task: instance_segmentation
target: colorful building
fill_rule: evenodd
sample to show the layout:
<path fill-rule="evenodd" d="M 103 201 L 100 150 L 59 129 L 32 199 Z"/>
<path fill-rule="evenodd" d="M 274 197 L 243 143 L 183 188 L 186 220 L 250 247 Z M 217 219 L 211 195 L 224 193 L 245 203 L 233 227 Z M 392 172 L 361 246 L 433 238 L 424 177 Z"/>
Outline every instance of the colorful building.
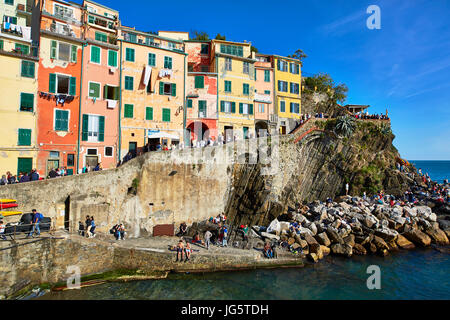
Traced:
<path fill-rule="evenodd" d="M 234 42 L 219 40 L 212 40 L 212 64 L 215 70 L 218 74 L 218 89 L 219 113 L 218 126 L 219 134 L 223 135 L 227 142 L 234 137 L 241 138 L 245 138 L 255 136 L 254 98 L 255 84 L 255 64 L 256 60 L 251 51 L 251 44 Z"/>
<path fill-rule="evenodd" d="M 83 50 L 84 42 L 82 34 L 82 7 L 73 3 L 55 0 L 47 0 L 42 4 L 41 31 L 39 54 L 37 110 L 37 126 L 39 150 L 37 168 L 41 176 L 47 176 L 51 169 L 57 167 L 67 167 L 69 174 L 73 174 L 78 164 L 77 157 L 78 139 L 80 124 L 79 110 L 80 106 L 81 72 Z"/>
<path fill-rule="evenodd" d="M 217 88 L 217 74 L 211 66 L 211 41 L 206 41 L 189 40 L 185 42 L 185 49 L 188 56 L 188 68 L 186 88 L 186 114 L 187 120 L 186 127 L 190 134 L 190 139 L 194 141 L 207 140 L 210 138 L 215 141 L 218 137 L 217 124 L 218 119 Z"/>
<path fill-rule="evenodd" d="M 301 64 L 299 60 L 291 58 L 274 55 L 272 57 L 272 66 L 275 70 L 274 74 L 275 112 L 277 116 L 277 124 L 280 134 L 289 134 L 297 125 L 301 116 Z"/>
<path fill-rule="evenodd" d="M 255 71 L 256 72 L 254 105 L 255 119 L 255 129 L 258 136 L 261 134 L 260 130 L 271 132 L 271 129 L 276 129 L 276 122 L 273 117 L 274 111 L 273 104 L 274 96 L 273 92 L 274 76 L 271 60 L 271 56 L 268 55 L 256 54 Z"/>
<path fill-rule="evenodd" d="M 91 1 L 83 1 L 83 28 L 86 45 L 83 50 L 82 84 L 80 96 L 81 100 L 80 116 L 81 122 L 79 140 L 79 171 L 86 166 L 95 167 L 99 162 L 104 169 L 116 167 L 117 161 L 119 134 L 119 109 L 120 87 L 119 50 L 117 42 L 119 23 L 119 12 Z"/>
<path fill-rule="evenodd" d="M 121 85 L 120 156 L 121 160 L 128 152 L 139 154 L 147 146 L 151 151 L 159 144 L 178 144 L 183 142 L 185 84 L 187 56 L 184 52 L 184 42 L 150 33 L 141 32 L 134 29 L 121 26 L 119 38 L 120 52 Z"/>
<path fill-rule="evenodd" d="M 30 172 L 36 165 L 38 145 L 37 146 L 36 115 L 38 58 L 33 47 L 31 29 L 31 8 L 25 0 L 10 1 L 6 0 L 0 3 L 0 15 L 2 20 L 0 36 L 0 68 L 1 72 L 0 79 L 0 117 L 2 121 L 0 128 L 0 164 L 1 176 L 9 170 L 14 176 L 20 172 Z"/>

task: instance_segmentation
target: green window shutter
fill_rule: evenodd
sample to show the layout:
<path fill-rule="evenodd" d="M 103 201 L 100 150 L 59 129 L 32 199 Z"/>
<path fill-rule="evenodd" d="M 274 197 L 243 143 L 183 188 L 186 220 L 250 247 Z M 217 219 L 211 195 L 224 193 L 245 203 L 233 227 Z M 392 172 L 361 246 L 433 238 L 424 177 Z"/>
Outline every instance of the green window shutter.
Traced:
<path fill-rule="evenodd" d="M 91 46 L 91 62 L 98 63 L 102 62 L 101 61 L 101 48 L 93 46 Z"/>
<path fill-rule="evenodd" d="M 134 78 L 129 76 L 125 76 L 125 89 L 128 90 L 133 90 L 134 86 Z"/>
<path fill-rule="evenodd" d="M 162 109 L 163 113 L 162 117 L 163 115 L 162 121 L 166 122 L 170 122 L 170 109 L 164 108 Z"/>
<path fill-rule="evenodd" d="M 126 48 L 126 61 L 134 62 L 135 60 L 135 50 L 131 48 Z"/>
<path fill-rule="evenodd" d="M 61 130 L 64 131 L 68 131 L 69 112 L 70 111 L 65 110 L 61 110 Z"/>
<path fill-rule="evenodd" d="M 159 85 L 159 94 L 162 95 L 164 94 L 164 82 L 161 82 L 160 80 Z"/>
<path fill-rule="evenodd" d="M 108 85 L 104 85 L 103 96 L 104 99 L 107 99 L 107 94 L 110 87 Z"/>
<path fill-rule="evenodd" d="M 33 112 L 34 108 L 34 94 L 25 93 L 21 93 L 20 107 L 20 111 L 28 111 Z"/>
<path fill-rule="evenodd" d="M 243 84 L 243 94 L 245 95 L 249 95 L 249 84 Z"/>
<path fill-rule="evenodd" d="M 253 104 L 249 104 L 249 115 L 253 115 Z"/>
<path fill-rule="evenodd" d="M 192 99 L 187 99 L 187 106 L 188 108 L 192 108 L 193 103 Z"/>
<path fill-rule="evenodd" d="M 125 104 L 124 111 L 124 117 L 127 118 L 133 118 L 134 114 L 134 106 L 130 104 Z"/>
<path fill-rule="evenodd" d="M 0 50 L 3 50 L 4 48 L 4 41 L 2 40 L 0 40 Z"/>
<path fill-rule="evenodd" d="M 151 107 L 146 107 L 146 120 L 153 120 L 153 108 Z"/>
<path fill-rule="evenodd" d="M 114 92 L 113 97 L 114 95 L 114 100 L 119 100 L 120 98 L 120 87 L 114 87 Z"/>
<path fill-rule="evenodd" d="M 156 58 L 155 54 L 151 53 L 149 53 L 148 60 L 148 65 L 153 66 L 157 65 L 156 64 Z"/>
<path fill-rule="evenodd" d="M 226 102 L 222 101 L 220 103 L 220 110 L 221 112 L 225 112 L 225 103 Z"/>
<path fill-rule="evenodd" d="M 204 88 L 204 77 L 202 76 L 195 76 L 195 88 Z"/>
<path fill-rule="evenodd" d="M 171 86 L 171 94 L 172 96 L 176 96 L 176 85 L 174 82 Z"/>
<path fill-rule="evenodd" d="M 30 146 L 31 144 L 31 129 L 19 129 L 18 132 L 18 145 L 21 146 Z"/>
<path fill-rule="evenodd" d="M 61 110 L 56 109 L 55 112 L 55 121 L 54 130 L 56 131 L 60 131 L 61 129 Z"/>
<path fill-rule="evenodd" d="M 73 95 L 72 96 L 76 95 L 76 78 L 74 77 L 70 77 L 69 86 L 69 95 Z"/>
<path fill-rule="evenodd" d="M 76 45 L 72 45 L 71 48 L 71 62 L 76 63 L 77 61 L 77 47 Z"/>
<path fill-rule="evenodd" d="M 56 93 L 56 74 L 50 74 L 49 77 L 49 92 L 52 93 Z"/>
<path fill-rule="evenodd" d="M 243 112 L 243 103 L 239 103 L 239 113 L 242 114 Z"/>
<path fill-rule="evenodd" d="M 117 67 L 117 52 L 112 50 L 109 50 L 108 53 L 108 66 L 115 67 Z"/>
<path fill-rule="evenodd" d="M 51 41 L 51 45 L 50 58 L 52 59 L 56 59 L 57 51 L 57 41 L 53 40 Z"/>
<path fill-rule="evenodd" d="M 94 23 L 95 21 L 95 17 L 91 15 L 89 15 L 88 18 L 88 22 L 90 23 Z"/>
<path fill-rule="evenodd" d="M 105 122 L 105 118 L 104 116 L 100 116 L 99 119 L 99 132 L 98 141 L 103 142 L 104 140 L 104 134 Z"/>
<path fill-rule="evenodd" d="M 89 85 L 89 94 L 88 92 L 89 97 L 96 98 L 100 98 L 100 85 L 101 84 L 97 83 L 90 82 Z"/>
<path fill-rule="evenodd" d="M 264 77 L 265 82 L 270 82 L 270 72 L 269 70 L 265 70 L 265 74 L 264 76 L 265 78 Z"/>
<path fill-rule="evenodd" d="M 231 105 L 231 111 L 232 113 L 236 113 L 236 106 L 235 102 L 232 102 Z"/>
<path fill-rule="evenodd" d="M 89 116 L 87 114 L 83 114 L 82 119 L 82 141 L 87 141 L 88 139 L 88 130 Z"/>
<path fill-rule="evenodd" d="M 21 76 L 23 77 L 34 78 L 35 70 L 35 66 L 34 62 L 33 62 L 22 60 L 21 71 Z"/>

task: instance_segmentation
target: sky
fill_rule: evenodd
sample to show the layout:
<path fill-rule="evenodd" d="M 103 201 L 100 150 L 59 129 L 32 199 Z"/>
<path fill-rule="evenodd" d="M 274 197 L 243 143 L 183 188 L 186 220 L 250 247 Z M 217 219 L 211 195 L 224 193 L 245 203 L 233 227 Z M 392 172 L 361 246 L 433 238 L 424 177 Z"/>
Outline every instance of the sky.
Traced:
<path fill-rule="evenodd" d="M 96 0 L 101 4 L 118 10 L 122 24 L 143 31 L 205 31 L 213 38 L 219 33 L 232 41 L 250 41 L 260 53 L 286 56 L 301 48 L 308 56 L 303 62 L 302 75 L 307 76 L 322 72 L 328 73 L 338 83 L 345 83 L 349 89 L 346 104 L 369 104 L 369 113 L 385 113 L 387 108 L 396 137 L 394 143 L 403 158 L 411 160 L 450 160 L 450 28 L 447 21 L 450 10 L 450 0 L 370 0 L 324 0 L 244 1 L 240 0 L 216 1 L 175 0 L 169 1 L 128 0 Z M 369 5 L 378 5 L 381 14 L 380 29 L 369 29 L 366 22 L 373 13 L 366 13 Z"/>

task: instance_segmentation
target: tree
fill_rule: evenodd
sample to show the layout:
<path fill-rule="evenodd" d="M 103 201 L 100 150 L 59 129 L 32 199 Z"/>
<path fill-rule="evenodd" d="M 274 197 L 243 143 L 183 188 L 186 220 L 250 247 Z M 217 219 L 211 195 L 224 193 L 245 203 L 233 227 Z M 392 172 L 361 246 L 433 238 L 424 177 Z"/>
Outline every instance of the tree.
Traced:
<path fill-rule="evenodd" d="M 192 40 L 196 40 L 205 41 L 209 40 L 209 36 L 206 32 L 200 31 L 193 31 L 192 34 Z"/>
<path fill-rule="evenodd" d="M 226 37 L 225 36 L 220 34 L 221 33 L 218 33 L 215 38 L 215 39 L 220 40 L 226 40 Z"/>
<path fill-rule="evenodd" d="M 348 87 L 344 84 L 340 84 L 336 85 L 334 81 L 329 74 L 325 73 L 319 73 L 311 77 L 305 78 L 305 85 L 309 90 L 316 91 L 328 94 L 328 95 L 333 101 L 342 103 L 346 100 L 348 91 Z"/>
<path fill-rule="evenodd" d="M 296 59 L 300 61 L 301 62 L 303 62 L 303 59 L 308 57 L 307 56 L 303 51 L 304 50 L 298 49 L 293 53 L 295 54 L 289 55 L 288 56 L 288 57 Z"/>
<path fill-rule="evenodd" d="M 253 52 L 258 53 L 258 49 L 256 47 L 252 46 L 251 47 L 251 52 Z"/>

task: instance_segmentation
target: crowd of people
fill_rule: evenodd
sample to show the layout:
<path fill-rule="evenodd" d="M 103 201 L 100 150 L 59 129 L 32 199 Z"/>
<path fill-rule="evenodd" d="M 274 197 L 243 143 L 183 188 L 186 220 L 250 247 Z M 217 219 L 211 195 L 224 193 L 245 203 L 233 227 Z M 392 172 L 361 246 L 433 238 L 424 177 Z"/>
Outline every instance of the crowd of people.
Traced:
<path fill-rule="evenodd" d="M 359 113 L 354 114 L 354 116 L 356 119 L 369 120 L 387 120 L 391 119 L 386 115 L 382 114 L 369 114 L 368 112 L 364 113 L 363 112 L 359 112 Z"/>
<path fill-rule="evenodd" d="M 18 183 L 22 183 L 32 181 L 42 180 L 41 179 L 36 169 L 34 169 L 29 172 L 20 172 L 19 175 L 14 175 L 9 171 L 1 177 L 0 181 L 0 185 L 14 184 Z"/>

